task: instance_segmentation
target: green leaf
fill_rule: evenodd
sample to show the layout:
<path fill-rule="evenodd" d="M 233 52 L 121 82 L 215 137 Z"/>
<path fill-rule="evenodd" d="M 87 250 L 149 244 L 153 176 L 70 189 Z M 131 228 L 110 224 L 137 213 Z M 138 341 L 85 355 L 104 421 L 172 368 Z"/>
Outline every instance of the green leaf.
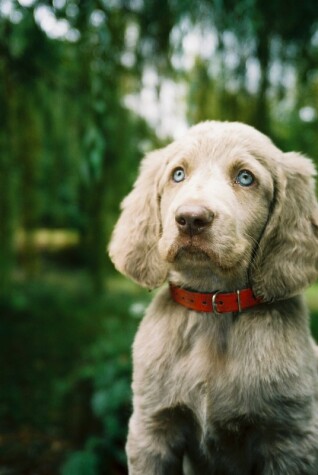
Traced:
<path fill-rule="evenodd" d="M 79 451 L 72 453 L 62 467 L 61 471 L 61 475 L 98 475 L 98 463 L 96 455 L 94 453 L 87 451 Z"/>

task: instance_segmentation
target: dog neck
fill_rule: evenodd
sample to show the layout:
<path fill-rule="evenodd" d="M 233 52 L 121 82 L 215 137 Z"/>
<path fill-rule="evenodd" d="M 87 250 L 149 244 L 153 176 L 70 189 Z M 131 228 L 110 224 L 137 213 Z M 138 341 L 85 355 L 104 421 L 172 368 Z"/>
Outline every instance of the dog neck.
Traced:
<path fill-rule="evenodd" d="M 190 269 L 177 269 L 175 268 L 170 271 L 168 279 L 173 285 L 198 292 L 217 292 L 215 291 L 229 292 L 249 287 L 248 279 L 245 271 L 216 273 L 212 268 L 199 268 L 193 267 Z"/>

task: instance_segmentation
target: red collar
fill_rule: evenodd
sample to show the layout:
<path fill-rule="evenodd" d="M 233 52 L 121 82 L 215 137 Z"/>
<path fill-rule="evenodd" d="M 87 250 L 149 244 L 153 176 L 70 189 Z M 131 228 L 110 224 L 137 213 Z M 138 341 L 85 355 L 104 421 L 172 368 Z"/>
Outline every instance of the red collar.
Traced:
<path fill-rule="evenodd" d="M 222 293 L 218 291 L 213 293 L 202 293 L 190 291 L 177 287 L 170 283 L 170 290 L 173 300 L 187 308 L 200 312 L 213 312 L 216 314 L 235 312 L 240 312 L 244 310 L 255 306 L 262 303 L 262 299 L 254 297 L 252 289 L 248 288 L 228 293 Z"/>

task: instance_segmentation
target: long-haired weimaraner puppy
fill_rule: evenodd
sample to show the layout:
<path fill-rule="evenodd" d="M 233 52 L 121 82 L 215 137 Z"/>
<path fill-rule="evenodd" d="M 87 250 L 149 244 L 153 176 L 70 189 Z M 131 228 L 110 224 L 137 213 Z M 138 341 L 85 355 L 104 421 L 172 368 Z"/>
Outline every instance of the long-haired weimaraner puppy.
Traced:
<path fill-rule="evenodd" d="M 168 282 L 156 295 L 140 325 L 133 347 L 133 414 L 130 421 L 127 448 L 130 475 L 318 475 L 318 359 L 317 348 L 310 334 L 308 313 L 301 293 L 318 277 L 318 207 L 314 190 L 315 169 L 311 161 L 297 153 L 283 153 L 264 135 L 249 126 L 239 123 L 210 121 L 193 126 L 185 136 L 162 149 L 149 154 L 143 161 L 134 188 L 122 203 L 122 213 L 114 230 L 109 249 L 111 258 L 119 271 L 150 289 Z"/>

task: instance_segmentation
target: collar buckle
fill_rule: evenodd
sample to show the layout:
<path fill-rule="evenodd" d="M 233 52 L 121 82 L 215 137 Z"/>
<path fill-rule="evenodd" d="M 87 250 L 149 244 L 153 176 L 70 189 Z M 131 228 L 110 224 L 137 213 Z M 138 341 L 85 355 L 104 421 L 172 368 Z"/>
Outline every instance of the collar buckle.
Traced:
<path fill-rule="evenodd" d="M 212 307 L 213 313 L 217 316 L 221 315 L 221 312 L 218 312 L 217 308 L 217 304 L 216 299 L 217 296 L 220 292 L 220 290 L 216 291 L 212 296 Z"/>

